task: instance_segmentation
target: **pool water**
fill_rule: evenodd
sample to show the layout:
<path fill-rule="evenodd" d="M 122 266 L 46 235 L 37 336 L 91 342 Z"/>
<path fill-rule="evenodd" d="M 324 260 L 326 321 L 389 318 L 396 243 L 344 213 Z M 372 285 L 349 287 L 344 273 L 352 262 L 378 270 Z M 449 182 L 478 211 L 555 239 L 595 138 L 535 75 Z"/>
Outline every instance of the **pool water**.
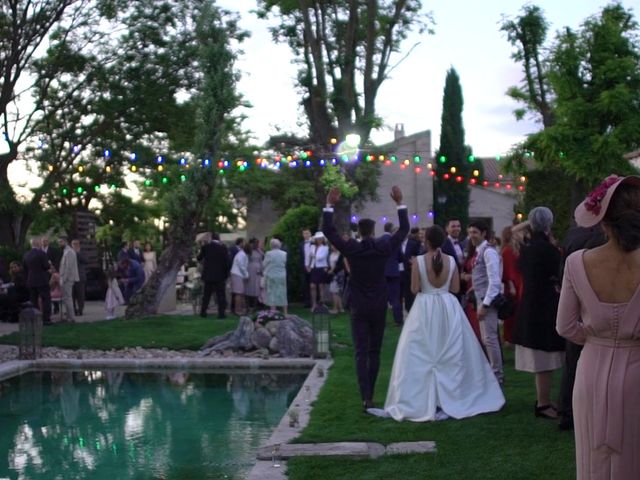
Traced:
<path fill-rule="evenodd" d="M 48 371 L 29 373 L 0 382 L 0 479 L 189 479 L 244 479 L 255 462 L 256 451 L 279 422 L 304 381 L 306 374 L 189 373 L 172 371 L 160 373 L 135 373 L 116 371 Z"/>

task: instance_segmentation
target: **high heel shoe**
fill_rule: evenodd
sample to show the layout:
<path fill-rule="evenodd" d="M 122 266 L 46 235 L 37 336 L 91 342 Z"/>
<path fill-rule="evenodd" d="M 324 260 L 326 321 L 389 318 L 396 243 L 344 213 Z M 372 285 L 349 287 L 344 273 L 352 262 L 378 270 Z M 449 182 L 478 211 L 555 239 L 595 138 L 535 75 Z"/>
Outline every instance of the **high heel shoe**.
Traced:
<path fill-rule="evenodd" d="M 537 401 L 534 404 L 534 415 L 537 417 L 554 420 L 557 420 L 558 417 L 556 408 L 553 405 L 549 404 L 538 406 Z M 554 414 L 549 414 L 547 410 L 551 410 Z"/>

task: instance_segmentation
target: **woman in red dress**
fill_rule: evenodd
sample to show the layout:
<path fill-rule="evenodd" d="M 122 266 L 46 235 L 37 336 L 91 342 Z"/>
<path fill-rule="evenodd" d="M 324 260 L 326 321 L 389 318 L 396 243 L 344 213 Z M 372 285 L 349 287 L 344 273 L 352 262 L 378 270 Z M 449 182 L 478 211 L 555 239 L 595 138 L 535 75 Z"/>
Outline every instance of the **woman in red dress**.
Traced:
<path fill-rule="evenodd" d="M 503 341 L 507 344 L 512 344 L 512 336 L 515 323 L 518 304 L 521 298 L 522 290 L 522 278 L 521 273 L 518 267 L 519 245 L 518 239 L 514 235 L 511 227 L 508 226 L 503 229 L 501 237 L 502 241 L 501 258 L 502 256 L 503 270 L 502 280 L 504 287 L 504 293 L 510 297 L 514 304 L 514 314 L 508 318 L 504 319 L 503 332 Z"/>

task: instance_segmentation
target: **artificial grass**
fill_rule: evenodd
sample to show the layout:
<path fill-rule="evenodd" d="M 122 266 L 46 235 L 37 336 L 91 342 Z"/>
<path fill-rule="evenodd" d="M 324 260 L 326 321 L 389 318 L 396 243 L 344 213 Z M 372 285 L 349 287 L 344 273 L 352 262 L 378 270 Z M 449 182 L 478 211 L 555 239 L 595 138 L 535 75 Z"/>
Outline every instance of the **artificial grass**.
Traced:
<path fill-rule="evenodd" d="M 340 316 L 333 321 L 334 342 L 344 347 L 334 349 L 334 364 L 312 412 L 310 423 L 295 442 L 371 441 L 386 444 L 394 442 L 432 440 L 436 442 L 438 453 L 432 454 L 383 457 L 373 460 L 352 460 L 329 458 L 294 458 L 288 464 L 288 475 L 291 480 L 336 479 L 387 479 L 391 478 L 452 479 L 575 479 L 574 441 L 572 432 L 560 432 L 555 422 L 534 417 L 535 388 L 533 375 L 515 371 L 513 367 L 513 353 L 505 349 L 506 405 L 500 412 L 466 419 L 424 423 L 402 422 L 370 416 L 362 413 L 357 387 L 348 320 L 346 316 Z M 375 400 L 378 405 L 384 405 L 394 353 L 400 330 L 389 323 L 385 336 Z"/>
<path fill-rule="evenodd" d="M 42 345 L 62 348 L 77 349 L 83 348 L 105 350 L 132 347 L 198 350 L 209 338 L 237 328 L 238 318 L 230 318 L 222 320 L 210 318 L 205 319 L 195 316 L 175 316 L 158 316 L 127 320 L 119 319 L 88 323 L 66 324 L 55 324 L 43 328 Z M 0 337 L 0 344 L 17 344 L 19 340 L 18 333 Z"/>

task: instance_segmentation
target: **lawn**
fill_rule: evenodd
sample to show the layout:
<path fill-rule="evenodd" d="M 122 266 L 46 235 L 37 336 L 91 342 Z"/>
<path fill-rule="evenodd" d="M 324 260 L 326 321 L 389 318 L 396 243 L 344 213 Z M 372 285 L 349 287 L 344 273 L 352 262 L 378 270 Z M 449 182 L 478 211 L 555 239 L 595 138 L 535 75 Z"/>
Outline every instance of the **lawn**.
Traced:
<path fill-rule="evenodd" d="M 501 412 L 467 419 L 428 423 L 397 422 L 362 414 L 356 381 L 348 317 L 340 314 L 332 322 L 335 362 L 312 412 L 310 423 L 296 442 L 370 441 L 385 444 L 394 442 L 429 440 L 436 441 L 438 452 L 434 454 L 385 457 L 374 460 L 339 460 L 328 458 L 300 458 L 289 461 L 289 478 L 293 480 L 334 479 L 470 479 L 542 479 L 567 480 L 575 478 L 573 433 L 557 431 L 556 423 L 533 417 L 535 394 L 533 375 L 514 371 L 512 351 L 505 350 L 506 397 L 507 403 Z M 235 328 L 238 319 L 218 320 L 187 316 L 164 316 L 130 320 L 123 319 L 87 324 L 65 324 L 46 327 L 43 334 L 43 345 L 71 348 L 109 349 L 139 346 L 143 347 L 198 350 L 208 338 Z M 376 391 L 376 404 L 383 405 L 395 348 L 401 330 L 389 324 L 385 335 L 381 370 Z M 18 337 L 14 335 L 0 337 L 0 343 L 16 343 Z M 294 308 L 293 313 L 309 318 L 308 311 Z"/>
<path fill-rule="evenodd" d="M 332 324 L 335 342 L 345 347 L 334 349 L 334 364 L 312 412 L 310 423 L 296 442 L 370 441 L 385 444 L 395 442 L 432 440 L 436 442 L 438 453 L 434 454 L 385 457 L 374 460 L 343 460 L 312 458 L 291 459 L 288 466 L 289 478 L 293 480 L 334 479 L 464 479 L 575 479 L 574 441 L 572 432 L 559 432 L 555 422 L 534 417 L 535 388 L 533 375 L 515 371 L 513 367 L 513 352 L 505 350 L 506 404 L 501 412 L 460 420 L 451 420 L 429 423 L 398 422 L 362 414 L 356 379 L 347 316 L 340 316 Z M 384 402 L 394 353 L 400 330 L 389 322 L 384 341 L 381 370 L 376 389 L 375 402 L 382 406 Z"/>

